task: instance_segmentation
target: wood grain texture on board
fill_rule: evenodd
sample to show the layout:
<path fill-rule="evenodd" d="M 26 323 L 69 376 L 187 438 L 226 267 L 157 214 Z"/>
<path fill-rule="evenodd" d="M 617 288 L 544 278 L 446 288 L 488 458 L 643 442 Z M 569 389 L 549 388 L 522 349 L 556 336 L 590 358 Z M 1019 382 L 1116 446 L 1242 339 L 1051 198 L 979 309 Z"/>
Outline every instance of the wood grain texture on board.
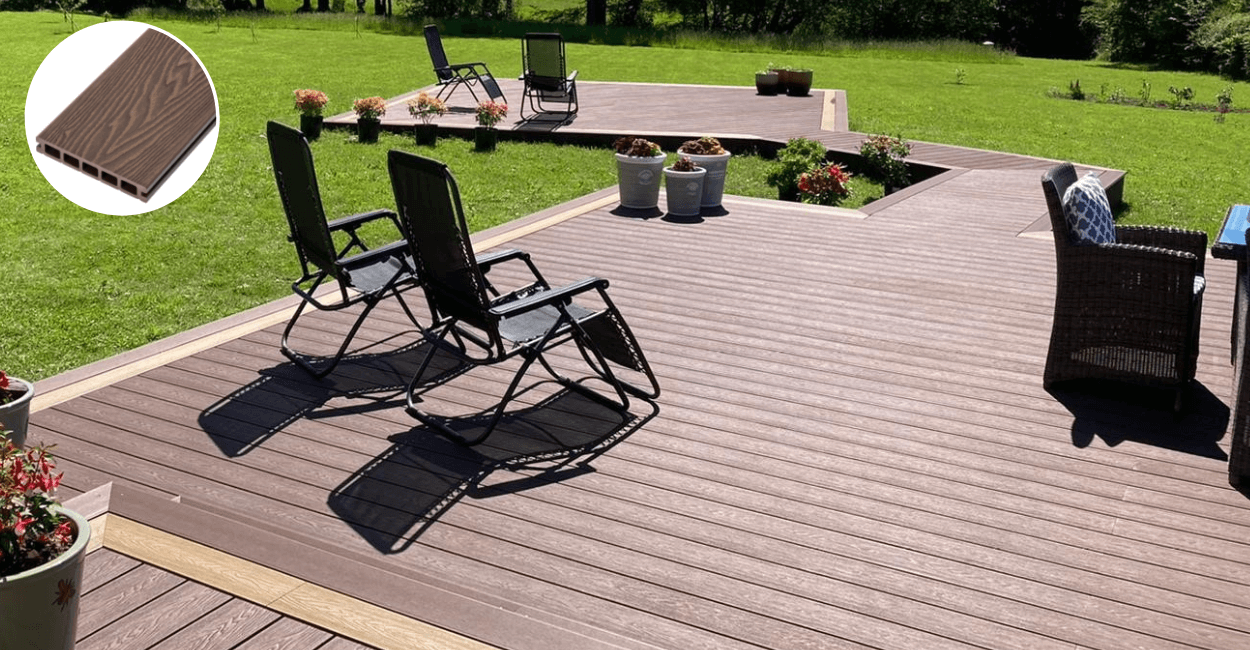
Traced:
<path fill-rule="evenodd" d="M 36 137 L 40 152 L 145 201 L 189 150 L 216 122 L 215 98 L 210 81 L 194 55 L 173 38 L 156 30 L 147 30 Z"/>

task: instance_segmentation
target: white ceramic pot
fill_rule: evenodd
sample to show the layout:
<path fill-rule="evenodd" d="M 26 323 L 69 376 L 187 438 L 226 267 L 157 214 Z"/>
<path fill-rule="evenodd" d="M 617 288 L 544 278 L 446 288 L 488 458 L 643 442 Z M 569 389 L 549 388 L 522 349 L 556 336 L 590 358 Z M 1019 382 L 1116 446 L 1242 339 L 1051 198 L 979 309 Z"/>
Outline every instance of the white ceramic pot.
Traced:
<path fill-rule="evenodd" d="M 76 640 L 76 626 L 82 586 L 82 568 L 91 533 L 90 526 L 86 519 L 71 510 L 61 509 L 62 513 L 70 517 L 75 534 L 75 541 L 67 551 L 49 563 L 12 576 L 0 577 L 0 636 L 5 648 L 20 648 L 24 650 L 73 650 Z"/>
<path fill-rule="evenodd" d="M 668 214 L 676 216 L 699 216 L 700 208 L 707 170 L 696 167 L 695 171 L 686 172 L 674 170 L 670 168 L 664 168 Z"/>
<path fill-rule="evenodd" d="M 651 157 L 637 157 L 616 153 L 620 201 L 622 207 L 636 209 L 653 209 L 658 207 L 658 198 L 665 158 L 664 154 Z"/>
<path fill-rule="evenodd" d="M 701 206 L 705 208 L 718 207 L 722 204 L 728 164 L 732 153 L 727 151 L 723 154 L 714 155 L 678 154 L 690 158 L 694 164 L 707 170 L 707 174 L 704 182 Z"/>
<path fill-rule="evenodd" d="M 9 377 L 10 385 L 9 391 L 24 391 L 24 394 L 13 401 L 6 404 L 0 405 L 0 427 L 10 431 L 10 439 L 18 446 L 24 445 L 27 433 L 31 401 L 35 392 L 33 384 L 14 377 Z"/>

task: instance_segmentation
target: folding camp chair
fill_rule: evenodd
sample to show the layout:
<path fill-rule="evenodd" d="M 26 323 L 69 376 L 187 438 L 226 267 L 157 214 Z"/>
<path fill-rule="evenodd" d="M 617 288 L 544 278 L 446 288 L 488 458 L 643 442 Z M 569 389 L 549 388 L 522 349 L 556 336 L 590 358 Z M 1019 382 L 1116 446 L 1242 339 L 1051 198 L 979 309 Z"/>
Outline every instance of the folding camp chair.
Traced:
<path fill-rule="evenodd" d="M 303 276 L 292 284 L 292 289 L 302 300 L 284 330 L 281 341 L 282 353 L 316 378 L 326 376 L 345 355 L 351 341 L 370 312 L 386 295 L 394 295 L 413 324 L 422 327 L 402 297 L 400 291 L 418 284 L 396 212 L 384 209 L 358 214 L 327 222 L 321 201 L 310 149 L 302 132 L 271 120 L 266 129 L 275 179 L 290 229 L 289 239 L 295 246 L 303 272 Z M 315 365 L 310 356 L 293 351 L 288 336 L 308 305 L 320 310 L 339 310 L 361 303 L 365 306 L 334 356 Z M 361 238 L 359 229 L 366 224 L 381 219 L 390 219 L 400 238 L 381 247 L 369 249 Z M 337 293 L 318 295 L 318 289 L 327 282 L 337 285 Z M 347 242 L 337 250 L 333 237 L 336 232 Z"/>
<path fill-rule="evenodd" d="M 478 83 L 491 100 L 500 100 L 506 103 L 506 98 L 485 63 L 477 62 L 453 64 L 449 63 L 436 25 L 427 25 L 424 30 L 427 47 L 440 88 L 437 97 L 441 99 L 449 99 L 454 90 L 462 85 L 466 87 L 474 98 L 475 105 L 480 101 L 473 88 Z"/>
<path fill-rule="evenodd" d="M 524 87 L 524 95 L 521 107 L 521 116 L 524 120 L 527 103 L 531 113 L 564 113 L 570 120 L 578 111 L 576 85 L 577 69 L 566 75 L 566 61 L 564 41 L 559 33 L 527 33 L 522 41 L 522 64 Z M 562 104 L 562 110 L 551 110 L 550 104 Z"/>
<path fill-rule="evenodd" d="M 426 333 L 433 343 L 408 387 L 407 410 L 411 415 L 451 438 L 469 445 L 483 441 L 498 424 L 527 370 L 536 359 L 550 375 L 562 384 L 625 412 L 628 408 L 630 395 L 649 400 L 659 396 L 660 387 L 632 333 L 607 294 L 608 281 L 591 277 L 563 287 L 550 287 L 526 253 L 507 250 L 486 262 L 474 260 L 456 180 L 444 163 L 395 150 L 389 152 L 389 167 L 400 218 L 410 236 L 410 249 L 431 306 L 441 320 Z M 416 406 L 433 387 L 422 384 L 426 372 L 439 349 L 450 350 L 465 364 L 491 365 L 519 356 L 523 360 L 481 434 L 467 440 L 445 424 L 446 418 L 428 414 Z M 525 264 L 534 281 L 502 296 L 486 282 L 483 272 L 494 264 L 514 260 Z M 576 381 L 560 375 L 543 354 L 569 341 L 574 343 L 593 374 Z M 603 306 L 591 310 L 571 302 L 573 297 L 592 294 Z M 596 377 L 608 385 L 611 397 L 591 389 L 583 383 Z M 645 378 L 650 387 L 640 388 L 622 379 L 622 371 Z"/>

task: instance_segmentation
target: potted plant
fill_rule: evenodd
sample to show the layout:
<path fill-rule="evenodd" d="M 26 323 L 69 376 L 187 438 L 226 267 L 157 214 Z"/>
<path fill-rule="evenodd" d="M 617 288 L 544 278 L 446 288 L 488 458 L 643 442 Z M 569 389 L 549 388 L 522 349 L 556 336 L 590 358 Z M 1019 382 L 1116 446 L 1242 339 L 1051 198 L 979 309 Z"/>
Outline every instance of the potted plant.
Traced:
<path fill-rule="evenodd" d="M 24 444 L 27 432 L 31 402 L 35 392 L 33 384 L 18 378 L 8 376 L 0 370 L 0 428 L 10 432 L 10 438 L 16 445 L 20 446 Z"/>
<path fill-rule="evenodd" d="M 357 117 L 358 141 L 364 143 L 377 143 L 381 128 L 381 118 L 386 112 L 387 108 L 385 100 L 379 96 L 354 100 L 353 109 Z"/>
<path fill-rule="evenodd" d="M 860 155 L 870 174 L 883 183 L 887 195 L 910 184 L 905 159 L 911 152 L 911 145 L 900 137 L 884 135 L 871 135 L 861 144 Z"/>
<path fill-rule="evenodd" d="M 620 203 L 622 207 L 634 209 L 654 209 L 658 207 L 659 185 L 665 157 L 659 145 L 645 139 L 632 136 L 624 136 L 615 141 Z"/>
<path fill-rule="evenodd" d="M 755 74 L 755 82 L 758 95 L 774 96 L 778 94 L 779 82 L 779 76 L 776 70 L 759 70 Z"/>
<path fill-rule="evenodd" d="M 777 154 L 777 162 L 770 170 L 767 176 L 767 182 L 778 189 L 779 200 L 799 201 L 798 181 L 801 174 L 810 170 L 825 161 L 826 147 L 819 142 L 799 137 L 790 140 Z"/>
<path fill-rule="evenodd" d="M 689 156 L 680 156 L 672 166 L 664 168 L 668 214 L 676 216 L 696 216 L 700 214 L 700 207 L 707 170 L 696 165 Z"/>
<path fill-rule="evenodd" d="M 802 198 L 802 202 L 807 203 L 830 206 L 836 206 L 844 199 L 851 195 L 851 189 L 848 184 L 851 176 L 842 165 L 834 163 L 829 165 L 823 163 L 800 175 L 798 185 Z"/>
<path fill-rule="evenodd" d="M 294 90 L 296 109 L 301 112 L 300 129 L 308 140 L 314 140 L 320 137 L 323 123 L 323 110 L 328 102 L 328 98 L 324 92 L 311 89 Z"/>
<path fill-rule="evenodd" d="M 788 84 L 789 83 L 791 68 L 787 66 L 780 66 L 770 63 L 769 66 L 769 71 L 777 75 L 778 81 L 778 91 L 785 91 Z"/>
<path fill-rule="evenodd" d="M 793 68 L 788 71 L 785 83 L 787 96 L 808 96 L 813 80 L 813 70 L 804 68 Z"/>
<path fill-rule="evenodd" d="M 684 142 L 678 149 L 677 153 L 688 156 L 694 164 L 707 170 L 703 185 L 703 192 L 700 206 L 707 208 L 721 206 L 726 179 L 727 167 L 731 155 L 715 137 L 705 136 L 698 139 Z"/>
<path fill-rule="evenodd" d="M 476 109 L 476 117 L 478 125 L 475 129 L 475 150 L 480 151 L 494 151 L 497 145 L 498 135 L 495 125 L 502 121 L 507 116 L 508 106 L 504 103 L 487 100 L 479 103 Z"/>
<path fill-rule="evenodd" d="M 436 116 L 443 116 L 449 111 L 444 101 L 425 92 L 421 92 L 416 98 L 407 103 L 410 114 L 418 119 L 421 123 L 415 126 L 415 144 L 435 146 L 437 138 L 437 125 L 430 121 Z"/>
<path fill-rule="evenodd" d="M 59 506 L 53 495 L 62 477 L 54 472 L 53 458 L 46 447 L 23 448 L 11 442 L 7 432 L 0 430 L 0 635 L 5 647 L 39 650 L 69 650 L 74 647 L 83 562 L 90 537 L 90 526 L 85 517 Z"/>

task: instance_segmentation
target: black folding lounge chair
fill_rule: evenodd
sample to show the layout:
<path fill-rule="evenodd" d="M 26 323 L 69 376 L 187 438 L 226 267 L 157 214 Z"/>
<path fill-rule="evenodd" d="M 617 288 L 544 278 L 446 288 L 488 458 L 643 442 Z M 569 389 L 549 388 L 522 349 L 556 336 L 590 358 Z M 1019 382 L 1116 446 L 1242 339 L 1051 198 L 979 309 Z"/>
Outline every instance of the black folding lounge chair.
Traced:
<path fill-rule="evenodd" d="M 1052 331 L 1044 378 L 1044 387 L 1075 379 L 1105 379 L 1175 389 L 1174 410 L 1181 410 L 1185 390 L 1195 375 L 1198 354 L 1207 233 L 1152 226 L 1114 226 L 1114 243 L 1082 244 L 1072 234 L 1062 205 L 1066 190 L 1078 180 L 1073 164 L 1064 163 L 1047 171 L 1041 180 L 1052 223 L 1057 265 L 1057 279 Z"/>
<path fill-rule="evenodd" d="M 522 64 L 524 87 L 524 95 L 521 107 L 521 116 L 524 120 L 527 103 L 531 113 L 564 113 L 570 120 L 578 111 L 576 84 L 577 69 L 566 75 L 566 61 L 564 41 L 559 33 L 527 33 L 522 42 Z M 551 104 L 559 104 L 562 110 L 552 110 Z"/>
<path fill-rule="evenodd" d="M 499 422 L 527 370 L 536 359 L 559 383 L 623 411 L 628 409 L 630 395 L 649 400 L 659 396 L 660 387 L 632 333 L 607 294 L 608 281 L 591 277 L 563 287 L 550 287 L 525 252 L 504 250 L 486 262 L 474 260 L 457 183 L 444 163 L 399 151 L 389 151 L 389 169 L 401 221 L 411 234 L 410 248 L 433 312 L 441 320 L 426 333 L 432 344 L 408 388 L 407 411 L 419 420 L 455 440 L 470 445 L 483 441 Z M 519 356 L 523 360 L 492 414 L 486 413 L 487 426 L 476 437 L 465 439 L 446 424 L 447 418 L 428 414 L 416 406 L 434 386 L 423 385 L 424 374 L 441 348 L 458 356 L 463 364 L 490 365 Z M 533 278 L 530 284 L 501 296 L 486 281 L 482 273 L 497 263 L 513 260 L 524 262 Z M 573 342 L 593 374 L 576 381 L 560 375 L 543 355 L 553 347 Z M 574 297 L 585 294 L 596 297 L 603 306 L 591 310 L 571 302 Z M 611 397 L 584 384 L 595 377 L 606 383 Z M 642 389 L 621 378 L 624 373 L 645 379 L 649 386 Z"/>
<path fill-rule="evenodd" d="M 447 100 L 455 90 L 462 85 L 466 87 L 474 98 L 475 105 L 480 101 L 473 88 L 478 84 L 490 100 L 501 100 L 506 104 L 506 98 L 485 63 L 477 62 L 453 64 L 449 63 L 436 25 L 427 25 L 424 30 L 427 47 L 437 78 L 437 82 L 441 87 L 436 97 Z"/>
<path fill-rule="evenodd" d="M 316 378 L 326 376 L 344 356 L 351 341 L 370 312 L 386 295 L 394 295 L 409 318 L 418 328 L 422 327 L 400 294 L 402 290 L 416 285 L 417 281 L 396 213 L 385 209 L 358 214 L 327 222 L 321 201 L 310 149 L 302 132 L 271 120 L 266 130 L 275 178 L 290 229 L 289 239 L 295 246 L 303 272 L 302 277 L 292 284 L 292 289 L 302 300 L 283 332 L 280 349 L 287 357 Z M 365 305 L 334 357 L 317 361 L 290 348 L 289 335 L 308 304 L 320 310 L 340 310 L 361 303 Z M 368 249 L 358 231 L 364 224 L 381 219 L 390 219 L 395 226 L 398 239 L 378 248 Z M 338 292 L 318 294 L 318 289 L 326 282 L 336 283 Z M 337 250 L 333 237 L 336 232 L 346 243 Z"/>

